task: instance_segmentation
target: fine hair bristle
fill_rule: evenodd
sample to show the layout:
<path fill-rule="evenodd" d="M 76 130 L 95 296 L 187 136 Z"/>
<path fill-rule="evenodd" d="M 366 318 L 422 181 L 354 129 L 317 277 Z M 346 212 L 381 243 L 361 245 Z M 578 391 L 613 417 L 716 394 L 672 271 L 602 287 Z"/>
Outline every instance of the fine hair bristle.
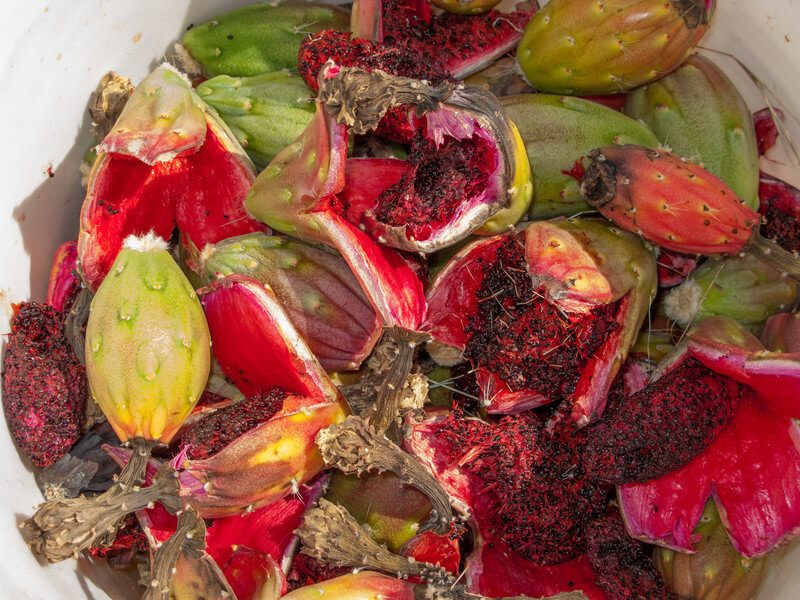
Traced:
<path fill-rule="evenodd" d="M 130 235 L 126 237 L 123 243 L 123 248 L 131 249 L 140 252 L 148 252 L 160 250 L 167 250 L 169 246 L 167 241 L 157 235 L 152 231 L 140 236 L 134 235 Z"/>

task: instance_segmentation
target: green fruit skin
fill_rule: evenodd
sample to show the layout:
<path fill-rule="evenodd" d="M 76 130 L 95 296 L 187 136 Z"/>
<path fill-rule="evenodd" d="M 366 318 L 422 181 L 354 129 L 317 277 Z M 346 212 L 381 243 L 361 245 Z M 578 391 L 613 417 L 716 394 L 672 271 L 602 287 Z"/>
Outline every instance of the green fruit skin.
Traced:
<path fill-rule="evenodd" d="M 625 108 L 626 114 L 647 124 L 661 142 L 670 147 L 673 152 L 699 162 L 708 170 L 721 179 L 751 208 L 758 208 L 759 164 L 757 143 L 751 112 L 736 88 L 720 69 L 707 59 L 697 55 L 690 58 L 683 66 L 664 78 L 632 92 L 628 98 Z"/>
<path fill-rule="evenodd" d="M 594 102 L 572 97 L 543 94 L 523 94 L 499 99 L 509 119 L 516 124 L 527 150 L 533 177 L 534 192 L 530 213 L 531 219 L 541 219 L 593 210 L 580 196 L 580 174 L 570 175 L 577 163 L 593 149 L 611 144 L 635 144 L 648 147 L 659 147 L 658 139 L 645 125 L 618 112 Z"/>
<path fill-rule="evenodd" d="M 98 289 L 93 299 L 86 332 L 86 369 L 92 394 L 121 440 L 140 438 L 168 443 L 191 411 L 205 388 L 210 369 L 210 336 L 204 313 L 193 288 L 167 250 L 140 251 L 125 247 L 121 250 L 109 273 Z"/>
<path fill-rule="evenodd" d="M 260 168 L 267 166 L 281 150 L 302 134 L 312 119 L 315 108 L 312 95 L 301 78 L 284 71 L 279 71 L 250 77 L 235 77 L 220 75 L 206 81 L 197 87 L 196 91 L 203 100 L 215 109 L 234 134 L 255 164 Z"/>
<path fill-rule="evenodd" d="M 698 285 L 703 298 L 694 321 L 714 316 L 726 316 L 751 329 L 759 330 L 768 317 L 792 305 L 797 297 L 797 283 L 789 277 L 782 277 L 780 272 L 759 258 L 751 254 L 746 254 L 741 257 L 735 257 L 708 261 L 691 274 L 687 281 L 677 288 L 671 293 L 679 293 L 684 286 Z"/>
<path fill-rule="evenodd" d="M 654 560 L 668 587 L 682 598 L 694 600 L 751 600 L 755 598 L 768 567 L 768 558 L 746 559 L 736 552 L 730 540 L 713 502 L 709 501 L 694 533 L 698 540 L 695 545 L 695 554 L 685 554 L 664 548 L 656 548 L 654 556 Z"/>
<path fill-rule="evenodd" d="M 609 94 L 628 90 L 657 79 L 681 65 L 704 35 L 713 7 L 705 6 L 706 15 L 695 21 L 698 0 L 551 0 L 528 22 L 517 50 L 517 60 L 523 74 L 532 87 L 544 92 L 580 95 L 589 94 Z"/>
<path fill-rule="evenodd" d="M 376 474 L 366 473 L 360 476 L 342 474 L 337 472 L 332 475 L 327 499 L 343 507 L 369 531 L 374 540 L 387 546 L 390 551 L 399 553 L 405 543 L 417 534 L 420 526 L 427 518 L 431 509 L 430 502 L 423 493 L 406 484 L 395 475 L 388 472 Z"/>
<path fill-rule="evenodd" d="M 349 30 L 350 18 L 349 11 L 333 6 L 309 3 L 287 3 L 259 3 L 228 12 L 210 21 L 194 27 L 184 34 L 182 42 L 191 55 L 201 66 L 204 76 L 211 77 L 222 74 L 241 77 L 253 76 L 296 67 L 299 48 L 302 41 L 308 34 L 326 29 Z"/>

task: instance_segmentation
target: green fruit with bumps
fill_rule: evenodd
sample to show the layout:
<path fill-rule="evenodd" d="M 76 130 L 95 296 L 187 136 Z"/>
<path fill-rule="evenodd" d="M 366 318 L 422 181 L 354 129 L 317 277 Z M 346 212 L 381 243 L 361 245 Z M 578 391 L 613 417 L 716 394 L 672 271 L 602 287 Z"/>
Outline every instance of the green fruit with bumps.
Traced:
<path fill-rule="evenodd" d="M 210 369 L 210 336 L 204 313 L 194 289 L 167 250 L 166 242 L 150 233 L 142 237 L 129 236 L 93 299 L 86 331 L 86 369 L 92 395 L 122 442 L 132 439 L 154 440 L 168 443 L 191 412 L 204 390 Z"/>
<path fill-rule="evenodd" d="M 348 31 L 350 24 L 350 14 L 347 10 L 331 5 L 302 2 L 269 2 L 256 4 L 233 10 L 192 28 L 183 35 L 182 43 L 191 56 L 201 67 L 203 76 L 210 77 L 222 74 L 239 77 L 253 76 L 296 67 L 299 48 L 302 41 L 308 34 L 328 29 Z"/>
<path fill-rule="evenodd" d="M 710 0 L 551 0 L 529 22 L 518 47 L 517 59 L 524 76 L 533 87 L 544 92 L 571 94 L 609 94 L 629 90 L 663 76 L 676 68 L 689 56 L 708 28 L 715 2 Z"/>
<path fill-rule="evenodd" d="M 685 554 L 666 548 L 656 548 L 654 556 L 654 561 L 669 589 L 681 598 L 695 600 L 751 600 L 755 598 L 768 567 L 768 558 L 747 559 L 738 553 L 732 545 L 721 518 L 712 501 L 707 504 L 693 537 L 696 541 L 693 554 Z"/>
<path fill-rule="evenodd" d="M 678 69 L 664 78 L 631 93 L 624 108 L 626 114 L 647 124 L 660 140 L 675 153 L 700 163 L 725 183 L 751 208 L 758 208 L 759 156 L 752 114 L 735 86 L 717 66 L 706 58 L 697 55 L 692 57 Z"/>
<path fill-rule="evenodd" d="M 685 328 L 694 322 L 713 316 L 727 316 L 752 329 L 759 330 L 768 317 L 793 304 L 797 297 L 798 285 L 792 278 L 784 276 L 769 264 L 752 254 L 747 253 L 740 256 L 708 261 L 692 273 L 686 281 L 671 290 L 663 300 L 664 315 Z"/>
<path fill-rule="evenodd" d="M 313 117 L 315 107 L 311 93 L 301 78 L 284 71 L 280 71 L 249 77 L 233 77 L 226 75 L 219 75 L 200 84 L 196 89 L 199 96 L 217 111 L 255 164 L 261 168 L 269 164 L 280 151 L 301 135 Z"/>
<path fill-rule="evenodd" d="M 580 182 L 583 172 L 581 161 L 592 149 L 609 144 L 634 144 L 656 148 L 660 142 L 647 126 L 618 112 L 594 102 L 572 97 L 543 94 L 524 94 L 501 98 L 501 103 L 509 119 L 516 124 L 526 148 L 531 169 L 534 189 L 530 215 L 534 220 L 594 210 L 580 196 Z"/>

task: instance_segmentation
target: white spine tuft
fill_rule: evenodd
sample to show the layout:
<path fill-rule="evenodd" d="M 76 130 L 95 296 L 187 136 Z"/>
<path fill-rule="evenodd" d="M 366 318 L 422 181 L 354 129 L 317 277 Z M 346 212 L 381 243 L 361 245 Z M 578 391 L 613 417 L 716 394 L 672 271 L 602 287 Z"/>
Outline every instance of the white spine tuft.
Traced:
<path fill-rule="evenodd" d="M 168 249 L 168 243 L 164 239 L 157 235 L 152 230 L 142 236 L 132 235 L 127 236 L 123 243 L 123 247 L 140 252 L 148 252 Z"/>
<path fill-rule="evenodd" d="M 686 281 L 670 291 L 664 299 L 663 304 L 664 313 L 666 317 L 684 327 L 688 326 L 694 319 L 700 309 L 704 294 L 701 286 L 694 281 L 690 280 Z"/>

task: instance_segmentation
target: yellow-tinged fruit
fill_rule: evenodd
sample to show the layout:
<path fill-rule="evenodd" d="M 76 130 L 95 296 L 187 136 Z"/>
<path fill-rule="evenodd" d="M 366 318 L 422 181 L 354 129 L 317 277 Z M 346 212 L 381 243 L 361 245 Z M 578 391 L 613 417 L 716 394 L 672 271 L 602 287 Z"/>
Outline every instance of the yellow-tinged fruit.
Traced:
<path fill-rule="evenodd" d="M 533 195 L 533 177 L 526 148 L 518 129 L 514 123 L 509 120 L 509 125 L 512 132 L 514 148 L 513 156 L 514 162 L 514 178 L 510 190 L 510 205 L 506 208 L 501 210 L 474 232 L 480 235 L 492 235 L 503 232 L 521 220 L 527 215 Z"/>
<path fill-rule="evenodd" d="M 447 12 L 464 15 L 471 15 L 480 14 L 488 11 L 500 3 L 501 0 L 431 0 L 433 5 Z"/>
<path fill-rule="evenodd" d="M 122 442 L 136 437 L 168 443 L 192 410 L 204 389 L 210 369 L 210 335 L 203 311 L 193 288 L 166 248 L 166 242 L 151 234 L 139 238 L 132 236 L 128 238 L 93 300 L 87 326 L 85 347 L 87 374 L 92 394 Z"/>
<path fill-rule="evenodd" d="M 302 587 L 282 597 L 286 600 L 412 600 L 416 598 L 414 591 L 414 583 L 370 571 L 361 571 L 356 573 L 345 575 L 309 586 Z"/>

